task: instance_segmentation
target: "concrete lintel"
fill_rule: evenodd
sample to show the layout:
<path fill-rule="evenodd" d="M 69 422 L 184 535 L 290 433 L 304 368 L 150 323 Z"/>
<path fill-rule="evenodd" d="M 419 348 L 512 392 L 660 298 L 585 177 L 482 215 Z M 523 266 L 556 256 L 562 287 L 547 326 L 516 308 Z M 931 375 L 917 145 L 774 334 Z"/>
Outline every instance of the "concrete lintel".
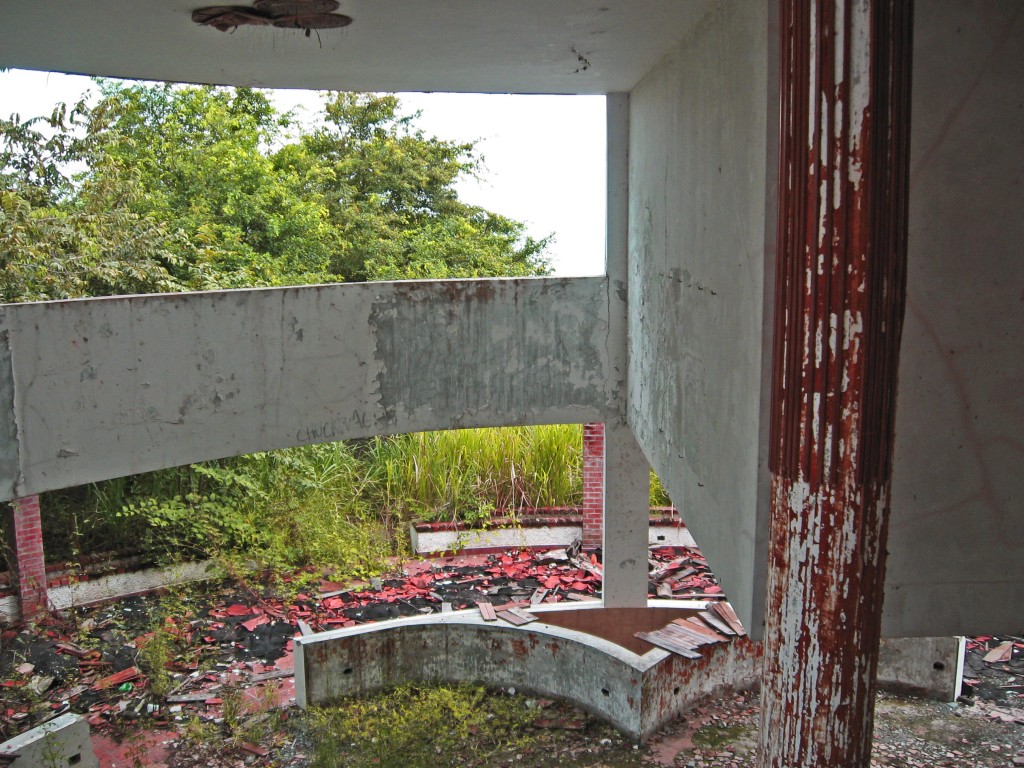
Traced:
<path fill-rule="evenodd" d="M 609 364 L 609 290 L 604 277 L 411 281 L 311 286 L 109 298 L 8 305 L 0 315 L 0 399 L 0 423 L 17 423 L 17 445 L 0 445 L 0 498 L 25 495 L 193 462 L 291 446 L 420 430 L 594 421 L 621 410 L 614 391 L 617 379 Z"/>

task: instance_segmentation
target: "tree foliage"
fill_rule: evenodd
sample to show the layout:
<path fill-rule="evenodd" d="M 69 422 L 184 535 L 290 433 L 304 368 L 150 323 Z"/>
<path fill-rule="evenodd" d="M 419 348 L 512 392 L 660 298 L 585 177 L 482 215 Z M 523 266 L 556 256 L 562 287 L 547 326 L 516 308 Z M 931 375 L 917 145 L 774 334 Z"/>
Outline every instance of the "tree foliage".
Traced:
<path fill-rule="evenodd" d="M 458 179 L 479 169 L 474 147 L 423 135 L 393 95 L 326 93 L 322 119 L 310 128 L 277 111 L 265 93 L 254 89 L 132 84 L 104 80 L 96 104 L 59 105 L 49 117 L 0 119 L 0 300 L 6 302 L 118 294 L 386 279 L 544 275 L 546 241 L 529 238 L 522 224 L 459 200 L 455 187 Z"/>
<path fill-rule="evenodd" d="M 360 280 L 537 275 L 546 273 L 545 241 L 529 238 L 523 224 L 460 201 L 455 184 L 480 165 L 473 145 L 424 136 L 393 95 L 326 93 L 322 119 L 310 128 L 277 111 L 265 93 L 250 89 L 134 84 L 100 81 L 98 102 L 59 106 L 47 117 L 0 119 L 0 302 L 12 302 L 142 293 Z M 96 541 L 178 553 L 267 550 L 271 562 L 337 561 L 351 572 L 369 571 L 392 550 L 406 501 L 375 496 L 371 472 L 349 446 L 318 446 L 172 469 L 43 496 L 49 549 L 68 536 L 64 556 L 77 554 L 79 529 L 94 531 Z M 381 452 L 397 450 L 398 440 L 373 442 Z"/>

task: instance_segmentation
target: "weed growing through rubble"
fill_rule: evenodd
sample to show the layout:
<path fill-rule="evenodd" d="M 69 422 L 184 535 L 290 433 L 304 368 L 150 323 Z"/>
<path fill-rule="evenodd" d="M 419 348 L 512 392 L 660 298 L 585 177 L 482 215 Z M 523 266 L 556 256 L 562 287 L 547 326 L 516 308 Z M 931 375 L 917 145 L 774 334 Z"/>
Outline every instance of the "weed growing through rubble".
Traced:
<path fill-rule="evenodd" d="M 730 744 L 744 734 L 745 728 L 741 725 L 728 726 L 723 724 L 713 724 L 701 728 L 693 735 L 692 740 L 695 746 L 703 748 L 716 749 Z"/>
<path fill-rule="evenodd" d="M 514 697 L 490 695 L 485 688 L 477 686 L 440 686 L 406 686 L 376 696 L 343 700 L 334 707 L 313 710 L 309 721 L 316 750 L 312 768 L 332 768 L 339 765 L 361 768 L 432 768 L 442 765 L 462 764 L 468 744 L 472 743 L 473 756 L 482 759 L 499 749 L 517 749 L 529 743 L 531 736 L 525 727 L 537 716 Z"/>
<path fill-rule="evenodd" d="M 162 697 L 168 694 L 173 687 L 174 683 L 168 671 L 168 666 L 173 660 L 176 650 L 175 638 L 168 625 L 168 618 L 164 617 L 156 621 L 151 635 L 139 649 L 137 659 L 138 665 L 147 678 L 150 689 L 156 696 Z"/>
<path fill-rule="evenodd" d="M 227 684 L 221 694 L 222 702 L 221 709 L 223 720 L 223 725 L 227 735 L 235 735 L 241 726 L 245 712 L 242 689 L 234 685 Z"/>

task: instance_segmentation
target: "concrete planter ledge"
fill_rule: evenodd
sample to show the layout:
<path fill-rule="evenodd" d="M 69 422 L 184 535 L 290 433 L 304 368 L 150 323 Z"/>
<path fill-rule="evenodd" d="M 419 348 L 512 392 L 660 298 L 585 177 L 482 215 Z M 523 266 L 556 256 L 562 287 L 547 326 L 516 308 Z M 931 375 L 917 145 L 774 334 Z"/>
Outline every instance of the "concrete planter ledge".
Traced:
<path fill-rule="evenodd" d="M 315 634 L 295 639 L 296 698 L 300 706 L 321 705 L 344 696 L 362 694 L 407 683 L 432 681 L 481 683 L 567 699 L 614 725 L 630 738 L 642 743 L 665 723 L 717 690 L 750 687 L 758 676 L 760 647 L 745 637 L 704 649 L 701 660 L 686 659 L 653 647 L 642 654 L 604 638 L 554 623 L 567 622 L 635 630 L 662 626 L 676 617 L 691 614 L 694 609 L 562 609 L 552 606 L 539 621 L 518 628 L 504 622 L 484 622 L 476 610 L 430 615 Z M 647 617 L 644 624 L 623 623 L 632 616 Z"/>
<path fill-rule="evenodd" d="M 496 517 L 474 524 L 459 522 L 415 522 L 410 525 L 410 538 L 412 551 L 417 554 L 470 551 L 500 551 L 512 548 L 529 548 L 533 549 L 566 547 L 583 536 L 584 517 L 571 508 L 559 509 L 543 514 L 525 514 L 519 517 Z M 665 510 L 657 509 L 650 514 L 648 544 L 652 546 L 673 546 L 696 547 L 696 543 L 683 522 L 678 517 Z"/>

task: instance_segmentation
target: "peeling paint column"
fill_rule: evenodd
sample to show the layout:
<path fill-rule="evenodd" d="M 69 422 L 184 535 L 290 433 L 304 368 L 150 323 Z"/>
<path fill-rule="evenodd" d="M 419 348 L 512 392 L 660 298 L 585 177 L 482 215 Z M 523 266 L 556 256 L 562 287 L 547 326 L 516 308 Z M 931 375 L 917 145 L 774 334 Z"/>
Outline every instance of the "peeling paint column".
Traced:
<path fill-rule="evenodd" d="M 897 367 L 905 294 L 912 0 L 785 0 L 781 3 L 779 220 L 770 458 L 772 476 L 771 523 L 759 765 L 764 768 L 869 766 L 882 606 Z"/>

